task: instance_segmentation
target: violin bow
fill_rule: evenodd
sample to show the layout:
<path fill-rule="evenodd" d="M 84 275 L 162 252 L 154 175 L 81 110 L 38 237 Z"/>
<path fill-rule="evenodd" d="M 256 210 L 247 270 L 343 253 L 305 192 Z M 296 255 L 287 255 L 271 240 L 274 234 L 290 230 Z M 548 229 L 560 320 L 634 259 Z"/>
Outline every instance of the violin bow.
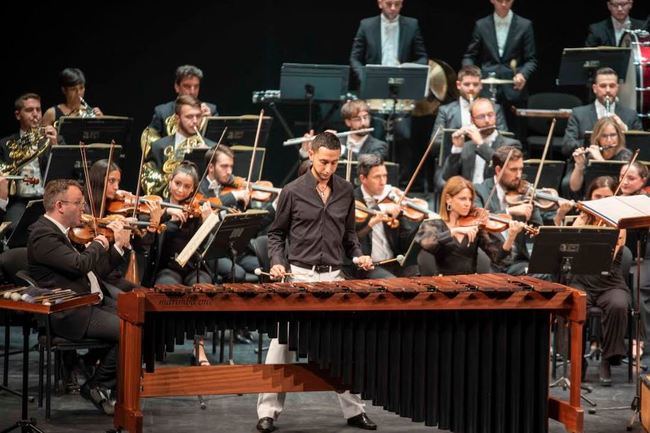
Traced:
<path fill-rule="evenodd" d="M 93 224 L 96 231 L 96 222 L 94 206 L 93 194 L 92 187 L 89 180 L 88 164 L 87 163 L 86 144 L 80 143 L 79 147 L 82 161 L 83 173 L 84 173 L 86 189 L 90 206 L 91 215 L 93 219 Z"/>
<path fill-rule="evenodd" d="M 626 168 L 622 175 L 620 179 L 624 179 L 632 165 L 635 163 L 640 151 L 640 149 L 636 149 L 633 154 L 629 161 L 626 165 Z M 622 182 L 619 180 L 617 187 L 614 193 L 614 196 L 617 196 L 619 192 L 622 185 Z"/>
<path fill-rule="evenodd" d="M 112 141 L 110 146 L 109 153 L 108 161 L 105 175 L 103 188 L 100 209 L 99 214 L 99 218 L 103 218 L 104 214 L 106 198 L 106 194 L 109 177 L 112 162 L 115 143 Z"/>
<path fill-rule="evenodd" d="M 250 188 L 250 184 L 252 176 L 255 159 L 255 155 L 259 140 L 264 113 L 264 109 L 261 109 L 260 111 L 258 124 L 252 153 L 247 180 L 247 188 Z"/>
<path fill-rule="evenodd" d="M 347 151 L 346 172 L 346 181 L 350 182 L 351 180 L 351 174 L 352 154 L 352 150 L 351 146 L 348 145 Z"/>
<path fill-rule="evenodd" d="M 145 158 L 146 153 L 147 155 L 148 147 L 151 145 L 147 143 L 141 154 L 141 158 L 137 184 L 136 189 L 134 207 L 132 217 L 137 219 L 137 215 L 138 211 L 141 189 L 142 175 Z M 149 130 L 147 130 L 147 134 L 149 134 Z"/>
<path fill-rule="evenodd" d="M 198 184 L 196 189 L 195 189 L 194 193 L 188 203 L 193 203 L 199 191 L 199 188 L 201 184 L 206 177 L 209 169 L 209 166 L 213 164 L 219 147 L 229 127 L 225 126 L 220 137 L 218 142 L 214 147 L 214 152 L 211 157 Z"/>
<path fill-rule="evenodd" d="M 554 129 L 557 121 L 554 117 L 550 126 L 542 156 L 536 175 L 535 182 L 534 182 L 529 200 L 529 204 L 532 204 L 534 199 L 535 195 L 541 176 L 541 174 L 546 157 L 552 138 Z"/>
<path fill-rule="evenodd" d="M 488 196 L 484 205 L 484 208 L 488 206 L 496 190 L 496 188 L 500 181 L 505 171 L 505 168 L 508 164 L 511 158 L 513 151 L 513 149 L 511 149 L 508 154 L 500 172 L 497 176 L 497 178 L 494 185 L 491 190 L 489 195 Z"/>
<path fill-rule="evenodd" d="M 399 198 L 396 204 L 400 206 L 403 200 L 407 195 L 411 188 L 414 182 L 431 150 L 439 133 L 444 129 L 441 125 L 435 132 L 432 137 L 419 163 L 411 177 L 408 184 L 403 193 Z"/>

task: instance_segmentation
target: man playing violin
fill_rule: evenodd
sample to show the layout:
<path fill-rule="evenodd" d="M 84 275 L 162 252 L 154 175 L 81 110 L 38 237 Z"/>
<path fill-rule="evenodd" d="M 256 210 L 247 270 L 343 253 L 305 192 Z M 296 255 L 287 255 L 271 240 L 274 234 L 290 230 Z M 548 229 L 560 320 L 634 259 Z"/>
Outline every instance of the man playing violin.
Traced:
<path fill-rule="evenodd" d="M 207 198 L 216 197 L 220 199 L 222 205 L 228 207 L 235 207 L 240 206 L 244 209 L 248 206 L 251 194 L 250 190 L 246 188 L 231 191 L 227 193 L 222 193 L 223 187 L 232 185 L 234 178 L 233 174 L 234 160 L 234 153 L 229 147 L 220 145 L 218 148 L 214 147 L 208 150 L 205 154 L 205 160 L 207 168 L 207 174 L 199 186 L 199 190 L 202 195 Z"/>
<path fill-rule="evenodd" d="M 340 269 L 345 256 L 351 257 L 358 266 L 367 271 L 372 269 L 372 259 L 361 251 L 355 229 L 354 201 L 353 188 L 351 184 L 335 174 L 341 151 L 341 143 L 335 135 L 325 131 L 314 138 L 309 152 L 312 166 L 305 174 L 285 186 L 278 200 L 276 217 L 268 232 L 268 247 L 271 264 L 270 275 L 275 278 L 285 278 L 289 267 L 292 279 L 307 282 L 342 280 Z M 259 395 L 257 406 L 258 419 L 257 430 L 266 433 L 276 430 L 274 423 L 283 409 L 285 394 L 265 393 Z M 374 431 L 377 427 L 365 414 L 364 404 L 359 396 L 346 391 L 337 395 L 344 415 L 349 425 Z M 267 353 L 266 364 L 289 363 L 292 358 L 287 345 L 279 344 L 277 339 L 272 339 Z"/>
<path fill-rule="evenodd" d="M 472 124 L 462 128 L 452 134 L 452 150 L 446 159 L 442 169 L 442 178 L 446 180 L 456 175 L 460 175 L 476 184 L 482 183 L 484 179 L 490 176 L 494 171 L 488 166 L 495 150 L 503 146 L 513 146 L 521 149 L 521 143 L 517 140 L 501 136 L 496 129 L 496 122 L 497 116 L 494 104 L 489 99 L 479 98 L 473 102 L 470 111 Z M 469 136 L 470 140 L 466 141 L 465 136 Z"/>
<path fill-rule="evenodd" d="M 506 199 L 507 194 L 519 194 L 522 182 L 523 166 L 523 154 L 520 149 L 510 146 L 502 146 L 493 153 L 492 162 L 496 175 L 486 179 L 482 183 L 474 185 L 476 190 L 475 207 L 481 207 L 493 213 L 510 215 L 513 219 L 538 226 L 542 224 L 542 218 L 538 208 L 533 207 L 532 203 L 525 203 L 513 206 L 509 206 Z M 530 255 L 526 246 L 526 239 L 525 234 L 519 233 L 516 238 L 509 259 L 503 260 L 502 270 L 512 275 L 521 275 L 527 272 Z M 511 151 L 511 156 L 506 166 L 505 162 Z"/>
<path fill-rule="evenodd" d="M 404 217 L 400 217 L 400 207 L 388 198 L 394 188 L 387 183 L 387 171 L 381 156 L 366 153 L 358 158 L 357 174 L 361 185 L 354 190 L 355 201 L 370 209 L 380 211 L 375 215 L 367 214 L 367 218 L 361 222 L 357 218 L 356 229 L 363 254 L 370 255 L 374 263 L 385 261 L 389 263 L 378 265 L 370 271 L 357 270 L 354 274 L 359 278 L 393 278 L 397 275 L 402 276 L 404 270 L 394 258 L 398 255 L 406 252 L 417 229 L 418 225 Z M 390 224 L 391 220 L 398 224 Z"/>
<path fill-rule="evenodd" d="M 19 123 L 19 131 L 4 138 L 0 139 L 0 161 L 9 164 L 13 161 L 10 155 L 9 143 L 14 141 L 32 132 L 37 131 L 34 137 L 40 137 L 39 142 L 42 146 L 44 139 L 49 139 L 52 145 L 59 144 L 59 138 L 56 129 L 50 125 L 41 127 L 42 115 L 41 100 L 40 96 L 34 93 L 25 93 L 17 98 L 14 103 L 15 109 L 14 114 Z M 43 177 L 48 151 L 25 165 L 19 173 L 15 173 L 34 180 L 34 182 L 16 181 L 16 194 L 12 196 L 7 211 L 6 219 L 15 223 L 21 218 L 28 201 L 42 199 L 43 191 Z"/>
<path fill-rule="evenodd" d="M 116 301 L 109 297 L 99 280 L 124 262 L 130 247 L 130 230 L 125 230 L 121 221 L 112 221 L 107 227 L 113 232 L 114 244 L 110 245 L 106 236 L 99 234 L 87 246 L 83 252 L 79 252 L 72 244 L 68 237 L 68 230 L 80 224 L 85 202 L 81 187 L 75 180 L 53 180 L 46 185 L 43 199 L 46 213 L 31 226 L 27 245 L 30 276 L 42 287 L 71 289 L 80 294 L 97 293 L 102 301 L 96 305 L 77 308 L 52 315 L 52 326 L 55 334 L 71 340 L 94 338 L 114 343 L 102 359 L 94 374 L 81 388 L 81 395 L 92 402 L 98 409 L 111 416 L 114 410 L 114 397 L 110 391 L 115 381 L 117 364 L 116 360 L 119 340 L 119 322 L 116 312 Z"/>

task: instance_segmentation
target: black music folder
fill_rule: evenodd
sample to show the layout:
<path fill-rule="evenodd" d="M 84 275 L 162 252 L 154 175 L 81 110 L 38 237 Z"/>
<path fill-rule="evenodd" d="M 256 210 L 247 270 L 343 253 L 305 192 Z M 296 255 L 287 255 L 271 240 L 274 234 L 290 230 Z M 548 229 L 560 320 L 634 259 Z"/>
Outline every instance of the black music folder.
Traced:
<path fill-rule="evenodd" d="M 545 160 L 538 186 L 540 188 L 552 188 L 558 191 L 560 190 L 561 180 L 564 174 L 566 166 L 566 162 L 557 160 Z M 529 159 L 524 161 L 523 178 L 531 183 L 534 183 L 541 160 L 539 159 Z"/>
<path fill-rule="evenodd" d="M 57 145 L 51 147 L 47 162 L 44 177 L 44 185 L 51 180 L 58 179 L 73 179 L 78 181 L 83 184 L 84 180 L 83 168 L 81 154 L 79 145 Z M 111 144 L 94 143 L 85 146 L 89 169 L 95 161 L 102 159 L 108 159 L 110 152 Z M 123 147 L 119 145 L 114 145 L 114 160 L 117 160 Z"/>
<path fill-rule="evenodd" d="M 32 200 L 27 203 L 25 211 L 14 227 L 7 241 L 7 247 L 11 249 L 13 248 L 24 247 L 27 245 L 28 233 L 28 229 L 39 217 L 45 213 L 42 199 L 38 200 Z"/>
<path fill-rule="evenodd" d="M 259 115 L 244 115 L 240 116 L 218 116 L 206 118 L 205 124 L 202 132 L 204 137 L 218 143 L 226 126 L 228 129 L 221 143 L 228 146 L 238 145 L 247 146 L 252 146 L 254 145 L 259 119 Z M 264 116 L 262 122 L 258 147 L 264 147 L 269 137 L 273 119 L 271 116 Z"/>
<path fill-rule="evenodd" d="M 350 70 L 350 65 L 309 64 L 284 63 L 281 68 L 280 85 L 280 94 L 282 100 L 307 100 L 315 102 L 338 102 L 345 96 L 348 90 L 348 85 Z"/>
<path fill-rule="evenodd" d="M 603 67 L 610 67 L 616 71 L 620 80 L 626 77 L 631 52 L 630 48 L 618 47 L 588 47 L 586 48 L 566 48 L 563 50 L 557 85 L 590 85 L 596 70 Z"/>
<path fill-rule="evenodd" d="M 361 98 L 366 99 L 411 99 L 418 100 L 427 97 L 429 91 L 427 78 L 429 70 L 428 66 L 418 64 L 407 63 L 397 66 L 369 65 L 364 66 L 360 92 Z"/>
<path fill-rule="evenodd" d="M 618 181 L 621 167 L 627 163 L 626 161 L 613 161 L 609 160 L 603 161 L 589 159 L 584 171 L 584 176 L 583 185 L 587 186 L 596 178 L 602 176 L 609 176 Z"/>
<path fill-rule="evenodd" d="M 126 144 L 129 140 L 133 119 L 128 117 L 116 116 L 102 116 L 91 118 L 73 117 L 65 116 L 60 118 L 59 123 L 59 134 L 64 137 L 65 143 L 69 145 L 96 143 L 109 143 L 113 142 L 120 145 Z"/>

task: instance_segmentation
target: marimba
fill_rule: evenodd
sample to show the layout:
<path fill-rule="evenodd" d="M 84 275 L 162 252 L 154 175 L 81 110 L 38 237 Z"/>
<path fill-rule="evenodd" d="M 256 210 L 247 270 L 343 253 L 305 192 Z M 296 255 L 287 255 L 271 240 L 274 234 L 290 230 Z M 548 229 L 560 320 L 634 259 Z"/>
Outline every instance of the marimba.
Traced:
<path fill-rule="evenodd" d="M 350 280 L 316 283 L 289 283 L 162 286 L 151 289 L 138 289 L 120 296 L 117 307 L 121 322 L 119 385 L 114 425 L 119 431 L 142 432 L 141 398 L 159 396 L 317 391 L 349 389 L 376 404 L 417 422 L 453 431 L 474 432 L 547 432 L 548 417 L 561 421 L 570 432 L 582 432 L 583 413 L 580 404 L 582 328 L 586 313 L 585 294 L 565 286 L 526 277 L 493 274 L 440 277 L 399 278 L 387 280 Z M 155 360 L 196 334 L 246 326 L 266 333 L 289 345 L 307 363 L 279 365 L 227 365 L 155 368 Z M 564 316 L 571 327 L 571 388 L 568 402 L 548 396 L 550 324 L 552 314 Z"/>

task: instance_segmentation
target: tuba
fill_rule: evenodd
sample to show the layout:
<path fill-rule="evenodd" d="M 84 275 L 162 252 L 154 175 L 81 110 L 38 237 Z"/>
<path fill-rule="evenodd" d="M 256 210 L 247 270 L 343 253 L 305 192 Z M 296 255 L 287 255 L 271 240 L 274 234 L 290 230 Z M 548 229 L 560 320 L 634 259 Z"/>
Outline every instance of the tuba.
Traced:
<path fill-rule="evenodd" d="M 50 139 L 46 136 L 44 127 L 39 127 L 31 130 L 18 139 L 7 142 L 7 147 L 9 151 L 9 162 L 0 162 L 0 175 L 5 176 L 16 174 L 26 165 L 46 152 L 50 149 L 51 145 Z"/>

